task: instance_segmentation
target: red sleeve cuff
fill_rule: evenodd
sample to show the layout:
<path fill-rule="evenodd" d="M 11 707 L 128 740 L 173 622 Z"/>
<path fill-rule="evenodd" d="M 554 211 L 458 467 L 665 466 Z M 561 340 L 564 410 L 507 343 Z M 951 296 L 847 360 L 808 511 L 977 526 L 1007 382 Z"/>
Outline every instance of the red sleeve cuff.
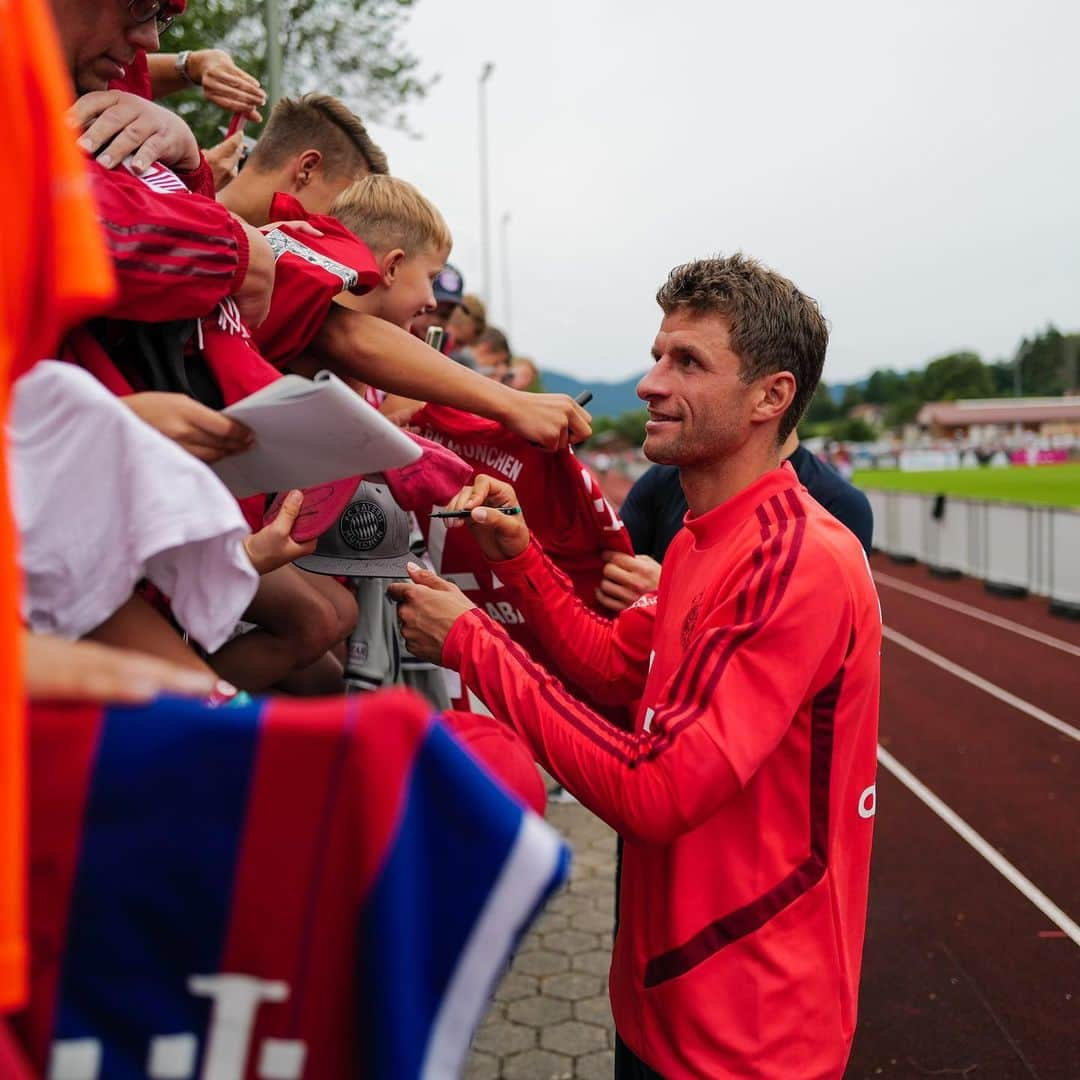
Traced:
<path fill-rule="evenodd" d="M 530 533 L 530 541 L 526 548 L 520 554 L 509 559 L 499 560 L 486 560 L 488 564 L 504 583 L 508 580 L 519 581 L 524 579 L 543 564 L 545 556 L 542 548 L 535 538 Z"/>
<path fill-rule="evenodd" d="M 216 191 L 214 185 L 212 168 L 200 150 L 200 163 L 198 167 L 190 171 L 173 170 L 191 192 L 216 201 Z"/>
<path fill-rule="evenodd" d="M 231 232 L 237 246 L 237 268 L 234 276 L 231 295 L 239 291 L 247 274 L 250 257 L 250 243 L 246 232 L 241 222 L 229 212 L 229 224 Z"/>
<path fill-rule="evenodd" d="M 457 619 L 453 624 L 443 644 L 441 660 L 441 665 L 455 671 L 459 671 L 466 651 L 475 633 L 484 631 L 488 616 L 478 608 L 473 608 Z"/>

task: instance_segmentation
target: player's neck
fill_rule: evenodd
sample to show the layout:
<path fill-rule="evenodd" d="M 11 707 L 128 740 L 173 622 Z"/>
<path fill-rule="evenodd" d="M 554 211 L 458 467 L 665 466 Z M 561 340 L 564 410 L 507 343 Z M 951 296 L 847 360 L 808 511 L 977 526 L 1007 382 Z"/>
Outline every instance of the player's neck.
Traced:
<path fill-rule="evenodd" d="M 273 195 L 272 185 L 265 184 L 260 176 L 242 171 L 237 177 L 218 193 L 217 200 L 229 210 L 252 226 L 258 228 L 268 223 L 270 203 Z"/>
<path fill-rule="evenodd" d="M 772 438 L 764 440 L 757 439 L 749 441 L 733 453 L 709 463 L 680 467 L 680 479 L 690 512 L 696 517 L 706 513 L 723 503 L 780 465 L 782 459 L 780 448 Z"/>

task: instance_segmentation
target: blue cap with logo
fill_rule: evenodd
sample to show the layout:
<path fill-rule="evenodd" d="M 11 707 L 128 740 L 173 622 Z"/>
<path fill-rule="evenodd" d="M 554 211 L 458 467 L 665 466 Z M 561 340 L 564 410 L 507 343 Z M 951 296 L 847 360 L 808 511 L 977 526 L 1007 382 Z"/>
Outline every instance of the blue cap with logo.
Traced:
<path fill-rule="evenodd" d="M 442 269 L 433 282 L 433 291 L 436 302 L 441 303 L 445 302 L 460 303 L 463 297 L 464 285 L 461 273 L 452 265 L 448 263 Z"/>

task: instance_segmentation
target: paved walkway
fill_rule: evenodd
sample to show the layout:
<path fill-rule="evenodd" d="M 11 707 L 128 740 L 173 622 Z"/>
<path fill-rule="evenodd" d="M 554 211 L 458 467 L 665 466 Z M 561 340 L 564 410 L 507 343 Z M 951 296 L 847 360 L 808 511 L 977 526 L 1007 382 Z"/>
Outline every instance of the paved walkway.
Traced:
<path fill-rule="evenodd" d="M 548 803 L 547 820 L 565 836 L 573 850 L 571 878 L 566 887 L 552 898 L 512 960 L 511 966 L 495 991 L 493 1004 L 476 1035 L 465 1076 L 473 1080 L 610 1080 L 613 1070 L 614 1033 L 607 993 L 607 976 L 611 951 L 614 893 L 615 839 L 612 831 L 578 803 Z"/>

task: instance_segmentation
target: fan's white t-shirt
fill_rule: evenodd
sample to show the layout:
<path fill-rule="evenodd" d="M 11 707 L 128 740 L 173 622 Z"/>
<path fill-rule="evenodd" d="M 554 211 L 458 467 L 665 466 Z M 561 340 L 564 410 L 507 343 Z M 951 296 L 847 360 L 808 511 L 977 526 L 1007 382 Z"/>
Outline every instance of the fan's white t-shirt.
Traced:
<path fill-rule="evenodd" d="M 259 579 L 242 545 L 249 530 L 234 498 L 208 467 L 139 418 L 86 372 L 71 364 L 47 360 L 15 383 L 9 425 L 11 478 L 23 581 L 22 615 L 32 630 L 76 639 L 98 626 L 127 601 L 139 580 L 147 578 L 170 598 L 175 618 L 194 640 L 212 653 L 224 643 L 255 594 Z"/>

